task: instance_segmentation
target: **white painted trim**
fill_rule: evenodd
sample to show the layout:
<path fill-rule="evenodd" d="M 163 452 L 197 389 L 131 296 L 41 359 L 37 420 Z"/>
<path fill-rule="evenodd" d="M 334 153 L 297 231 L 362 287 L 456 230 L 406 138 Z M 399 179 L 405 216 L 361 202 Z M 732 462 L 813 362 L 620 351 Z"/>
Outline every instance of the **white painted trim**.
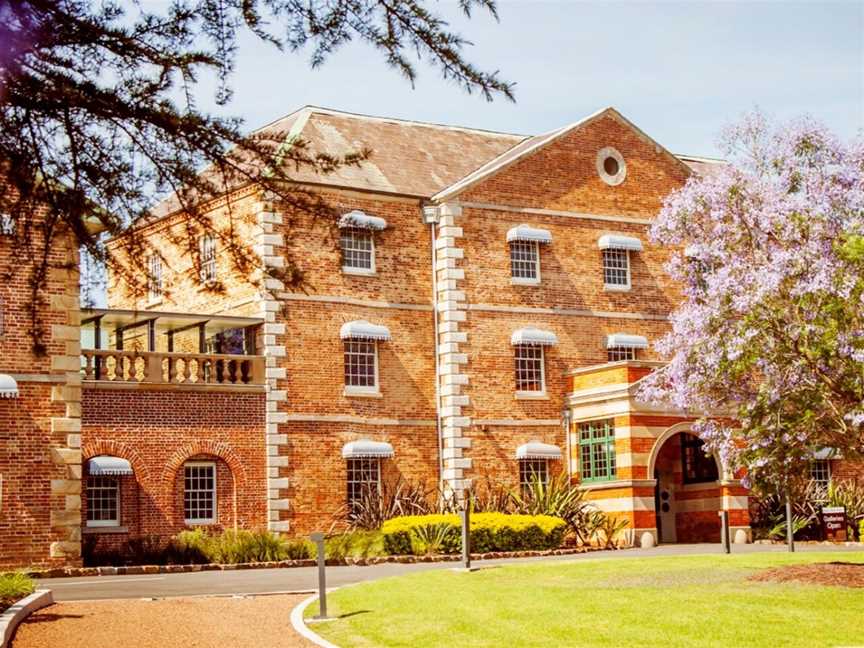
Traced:
<path fill-rule="evenodd" d="M 649 219 L 632 216 L 623 216 L 589 213 L 591 212 L 576 212 L 564 210 L 518 207 L 498 204 L 466 201 L 461 203 L 462 208 L 469 208 L 525 214 L 531 214 L 545 216 L 558 216 L 570 218 L 620 223 L 627 223 L 645 225 L 651 225 L 653 221 Z"/>
<path fill-rule="evenodd" d="M 16 629 L 30 614 L 54 603 L 52 590 L 38 589 L 34 593 L 16 602 L 0 615 L 0 648 L 5 648 L 9 646 Z"/>
<path fill-rule="evenodd" d="M 366 417 L 350 415 L 317 415 L 295 414 L 286 414 L 284 418 L 284 423 L 297 422 L 346 423 L 373 425 L 400 426 L 435 426 L 437 422 L 433 419 L 403 419 Z"/>
<path fill-rule="evenodd" d="M 471 303 L 466 305 L 468 311 L 509 313 L 539 315 L 571 316 L 582 317 L 598 317 L 610 319 L 627 319 L 661 321 L 669 321 L 669 316 L 640 313 L 629 313 L 560 308 L 529 307 L 513 306 L 501 306 L 486 304 Z"/>
<path fill-rule="evenodd" d="M 428 312 L 432 312 L 434 307 L 430 304 L 413 304 L 359 299 L 345 296 L 331 295 L 309 295 L 286 292 L 278 292 L 278 299 L 285 301 L 293 301 L 325 303 L 341 304 L 364 307 L 386 309 L 409 310 Z"/>
<path fill-rule="evenodd" d="M 187 466 L 196 467 L 212 467 L 213 471 L 213 488 L 212 490 L 213 502 L 212 506 L 213 514 L 212 518 L 186 518 L 184 509 L 184 523 L 192 526 L 216 524 L 218 517 L 218 471 L 215 461 L 187 461 L 183 462 L 184 476 L 185 481 L 185 470 Z M 184 499 L 185 497 L 185 484 L 184 486 Z"/>
<path fill-rule="evenodd" d="M 473 419 L 474 425 L 521 427 L 561 426 L 561 419 Z"/>
<path fill-rule="evenodd" d="M 291 623 L 295 631 L 306 639 L 314 644 L 323 648 L 340 648 L 329 642 L 312 631 L 306 624 L 304 620 L 305 609 L 312 603 L 318 599 L 318 595 L 316 594 L 304 600 L 291 611 L 290 617 Z"/>

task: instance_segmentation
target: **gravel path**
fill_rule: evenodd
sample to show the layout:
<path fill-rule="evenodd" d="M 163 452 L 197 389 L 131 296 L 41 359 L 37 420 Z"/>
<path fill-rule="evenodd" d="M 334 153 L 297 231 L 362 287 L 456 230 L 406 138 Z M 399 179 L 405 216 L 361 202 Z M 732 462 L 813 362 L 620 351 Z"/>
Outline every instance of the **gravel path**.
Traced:
<path fill-rule="evenodd" d="M 57 603 L 33 614 L 17 629 L 11 648 L 163 648 L 177 646 L 188 648 L 252 648 L 311 647 L 310 643 L 295 633 L 290 623 L 290 611 L 306 596 L 294 595 L 274 595 L 253 597 L 208 597 L 153 600 L 130 599 L 126 600 L 68 602 Z"/>

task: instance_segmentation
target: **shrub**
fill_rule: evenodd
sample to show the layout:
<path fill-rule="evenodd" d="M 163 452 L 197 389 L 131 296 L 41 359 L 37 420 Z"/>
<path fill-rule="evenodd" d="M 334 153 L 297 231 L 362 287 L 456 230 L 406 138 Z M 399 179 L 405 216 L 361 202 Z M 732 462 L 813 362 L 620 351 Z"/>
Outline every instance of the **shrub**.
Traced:
<path fill-rule="evenodd" d="M 354 530 L 378 530 L 386 520 L 396 517 L 411 515 L 421 515 L 430 513 L 433 509 L 432 498 L 432 492 L 421 483 L 409 483 L 399 476 L 397 480 L 383 483 L 380 491 L 369 489 L 352 506 L 347 512 L 348 527 Z"/>
<path fill-rule="evenodd" d="M 560 474 L 545 482 L 533 476 L 527 489 L 510 493 L 515 513 L 529 515 L 547 515 L 563 519 L 567 525 L 567 532 L 578 542 L 587 543 L 601 520 L 598 519 L 596 510 L 585 498 L 584 493 L 571 483 L 568 474 Z"/>
<path fill-rule="evenodd" d="M 561 545 L 566 526 L 562 519 L 544 515 L 512 515 L 500 513 L 478 513 L 472 516 L 470 528 L 472 551 L 480 553 L 495 551 L 541 550 L 557 548 Z M 461 550 L 461 527 L 459 515 L 451 514 L 398 517 L 387 521 L 382 527 L 384 550 L 390 554 L 406 554 L 431 553 L 435 548 L 449 554 Z"/>
<path fill-rule="evenodd" d="M 0 612 L 1 612 L 22 598 L 32 593 L 35 589 L 35 585 L 34 581 L 22 573 L 16 572 L 4 573 L 0 575 Z"/>
<path fill-rule="evenodd" d="M 342 560 L 346 558 L 366 558 L 383 554 L 382 534 L 377 531 L 353 531 L 329 537 L 325 540 L 325 557 L 329 560 Z M 315 556 L 315 550 L 313 545 L 311 557 Z"/>
<path fill-rule="evenodd" d="M 858 539 L 864 541 L 864 519 L 859 520 L 858 531 Z"/>

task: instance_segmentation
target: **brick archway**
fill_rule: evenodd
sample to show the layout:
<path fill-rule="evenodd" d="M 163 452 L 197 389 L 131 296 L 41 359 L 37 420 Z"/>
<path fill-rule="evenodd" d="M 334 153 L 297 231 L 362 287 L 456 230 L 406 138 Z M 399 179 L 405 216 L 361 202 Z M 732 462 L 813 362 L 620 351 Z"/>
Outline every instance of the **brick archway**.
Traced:
<path fill-rule="evenodd" d="M 150 478 L 149 470 L 143 458 L 137 450 L 122 442 L 110 440 L 97 440 L 84 443 L 82 449 L 82 458 L 84 463 L 91 458 L 103 455 L 112 456 L 124 459 L 130 462 L 136 480 L 140 483 L 148 483 Z"/>
<path fill-rule="evenodd" d="M 208 455 L 221 459 L 229 468 L 238 488 L 244 487 L 247 479 L 245 468 L 236 452 L 226 443 L 206 440 L 200 440 L 187 444 L 176 451 L 166 463 L 163 474 L 163 479 L 170 490 L 178 470 L 189 458 L 199 455 Z"/>

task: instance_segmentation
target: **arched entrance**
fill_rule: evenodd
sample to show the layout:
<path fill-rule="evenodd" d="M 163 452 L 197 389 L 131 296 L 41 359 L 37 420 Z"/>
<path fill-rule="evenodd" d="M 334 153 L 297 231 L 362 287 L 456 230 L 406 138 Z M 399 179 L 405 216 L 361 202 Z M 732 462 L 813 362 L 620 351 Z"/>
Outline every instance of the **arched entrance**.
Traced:
<path fill-rule="evenodd" d="M 715 456 L 706 454 L 701 440 L 685 426 L 674 426 L 658 439 L 652 451 L 649 463 L 649 473 L 656 481 L 654 498 L 657 534 L 660 543 L 718 542 L 720 538 L 720 519 L 718 513 L 721 509 L 723 500 L 721 484 L 722 469 Z"/>

